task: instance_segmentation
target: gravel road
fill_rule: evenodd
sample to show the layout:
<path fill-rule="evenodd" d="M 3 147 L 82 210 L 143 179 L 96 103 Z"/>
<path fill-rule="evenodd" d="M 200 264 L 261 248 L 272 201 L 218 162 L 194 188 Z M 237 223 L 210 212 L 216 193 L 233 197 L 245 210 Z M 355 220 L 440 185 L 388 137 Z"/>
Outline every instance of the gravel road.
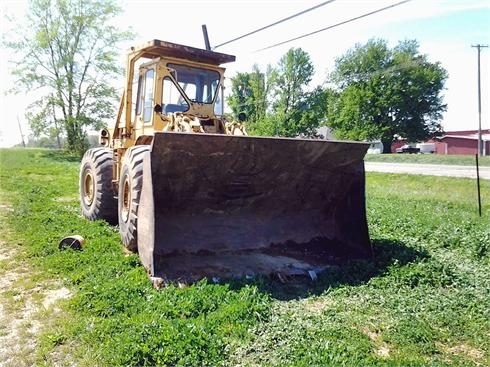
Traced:
<path fill-rule="evenodd" d="M 438 176 L 461 177 L 476 178 L 476 167 L 466 166 L 444 165 L 397 163 L 366 162 L 365 162 L 365 167 L 366 171 L 371 172 L 403 173 L 409 174 L 430 175 Z M 480 167 L 479 170 L 481 179 L 490 180 L 490 167 Z"/>

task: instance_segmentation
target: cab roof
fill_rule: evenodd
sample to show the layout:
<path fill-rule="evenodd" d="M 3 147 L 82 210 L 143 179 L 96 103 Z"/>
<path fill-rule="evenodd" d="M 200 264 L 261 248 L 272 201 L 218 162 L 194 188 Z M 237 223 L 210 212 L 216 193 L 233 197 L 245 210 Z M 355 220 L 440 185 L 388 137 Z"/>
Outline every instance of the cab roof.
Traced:
<path fill-rule="evenodd" d="M 171 57 L 218 66 L 222 64 L 235 61 L 235 56 L 192 47 L 154 39 L 146 43 L 130 49 L 129 53 L 139 54 L 139 57 L 147 58 L 164 57 Z"/>

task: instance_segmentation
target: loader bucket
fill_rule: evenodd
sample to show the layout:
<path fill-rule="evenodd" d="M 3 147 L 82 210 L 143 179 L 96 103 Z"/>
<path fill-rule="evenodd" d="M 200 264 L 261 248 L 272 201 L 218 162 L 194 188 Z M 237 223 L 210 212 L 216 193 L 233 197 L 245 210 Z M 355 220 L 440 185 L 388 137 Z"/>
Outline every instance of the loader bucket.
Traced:
<path fill-rule="evenodd" d="M 143 184 L 138 211 L 138 249 L 140 257 L 150 276 L 168 279 L 184 279 L 192 281 L 205 277 L 236 277 L 274 273 L 287 275 L 317 272 L 342 259 L 364 257 L 371 253 L 365 210 L 365 176 L 363 159 L 369 144 L 350 142 L 201 134 L 155 133 L 150 154 L 143 161 Z"/>

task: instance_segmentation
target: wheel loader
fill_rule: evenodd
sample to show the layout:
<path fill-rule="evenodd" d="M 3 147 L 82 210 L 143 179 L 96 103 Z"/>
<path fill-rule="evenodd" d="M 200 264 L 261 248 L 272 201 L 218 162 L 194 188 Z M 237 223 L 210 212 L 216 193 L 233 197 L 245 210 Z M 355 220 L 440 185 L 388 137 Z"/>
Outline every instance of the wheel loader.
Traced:
<path fill-rule="evenodd" d="M 368 256 L 371 251 L 365 208 L 365 186 L 364 157 L 370 144 L 342 141 L 248 136 L 241 121 L 227 121 L 224 117 L 224 64 L 235 61 L 234 56 L 158 40 L 154 40 L 128 51 L 125 88 L 113 129 L 103 129 L 100 134 L 101 147 L 88 150 L 82 159 L 80 173 L 80 199 L 83 216 L 91 220 L 103 219 L 118 225 L 122 242 L 127 249 L 138 252 L 142 263 L 153 280 L 180 280 L 191 282 L 201 278 L 249 277 L 261 274 L 274 274 L 281 278 L 296 275 L 316 276 L 318 272 L 345 259 Z"/>

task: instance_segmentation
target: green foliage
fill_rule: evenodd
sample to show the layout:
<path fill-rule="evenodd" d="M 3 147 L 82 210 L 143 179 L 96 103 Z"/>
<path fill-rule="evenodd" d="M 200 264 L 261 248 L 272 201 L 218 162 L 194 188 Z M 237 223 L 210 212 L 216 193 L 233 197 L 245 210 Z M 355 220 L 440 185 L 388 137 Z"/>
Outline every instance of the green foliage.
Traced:
<path fill-rule="evenodd" d="M 330 77 L 333 88 L 318 87 L 311 91 L 307 90 L 314 71 L 309 55 L 301 49 L 290 49 L 279 61 L 275 68 L 268 67 L 267 73 L 261 73 L 256 65 L 251 73 L 239 73 L 232 80 L 232 93 L 228 101 L 235 115 L 244 112 L 247 116 L 247 127 L 250 134 L 295 137 L 316 137 L 318 128 L 326 124 L 333 129 L 337 138 L 352 140 L 381 140 L 387 152 L 395 135 L 411 141 L 422 141 L 443 131 L 439 122 L 446 107 L 442 101 L 442 92 L 447 74 L 440 64 L 429 62 L 427 56 L 419 53 L 417 42 L 411 40 L 399 42 L 397 46 L 390 50 L 385 40 L 370 40 L 366 45 L 357 45 L 336 60 L 336 66 Z"/>
<path fill-rule="evenodd" d="M 429 62 L 427 56 L 419 54 L 417 42 L 412 40 L 399 42 L 393 49 L 388 48 L 386 40 L 370 40 L 364 45 L 358 44 L 336 60 L 335 69 L 331 75 L 331 81 L 335 87 L 335 91 L 328 103 L 328 126 L 333 128 L 337 137 L 358 140 L 381 140 L 388 148 L 396 135 L 411 141 L 422 141 L 442 131 L 439 122 L 446 107 L 443 103 L 441 94 L 447 74 L 440 64 Z"/>
<path fill-rule="evenodd" d="M 246 121 L 252 126 L 264 119 L 266 115 L 268 87 L 266 83 L 267 76 L 259 70 L 258 66 L 254 65 L 251 73 L 238 73 L 235 77 L 231 79 L 232 83 L 232 93 L 228 99 L 228 103 L 235 116 L 238 117 L 240 113 L 244 113 L 246 117 Z"/>
<path fill-rule="evenodd" d="M 17 91 L 29 91 L 36 88 L 42 96 L 30 105 L 27 116 L 35 136 L 45 136 L 54 135 L 60 143 L 60 135 L 66 136 L 68 149 L 83 152 L 86 147 L 86 130 L 90 128 L 98 129 L 105 120 L 114 117 L 114 101 L 117 93 L 110 83 L 120 71 L 117 65 L 118 43 L 131 37 L 130 32 L 121 32 L 109 23 L 113 17 L 118 15 L 121 11 L 115 0 L 100 2 L 96 1 L 52 0 L 31 0 L 24 21 L 10 32 L 6 46 L 16 51 L 16 59 L 21 61 L 14 70 Z"/>
<path fill-rule="evenodd" d="M 307 137 L 316 137 L 316 131 L 319 126 L 322 119 L 322 112 L 323 106 L 320 102 L 323 94 L 319 88 L 309 93 L 306 89 L 312 78 L 314 72 L 314 68 L 309 55 L 299 47 L 297 49 L 291 49 L 280 59 L 277 67 L 272 75 L 271 88 L 273 99 L 271 105 L 271 119 L 275 128 L 276 135 L 290 137 L 302 136 Z"/>
<path fill-rule="evenodd" d="M 473 366 L 489 364 L 490 296 L 490 181 L 482 181 L 483 218 L 477 216 L 474 180 L 437 177 L 370 173 L 367 177 L 367 212 L 374 257 L 332 267 L 320 274 L 318 281 L 294 280 L 283 284 L 264 277 L 252 281 L 236 280 L 220 284 L 211 284 L 205 281 L 183 288 L 172 285 L 160 290 L 153 289 L 137 256 L 124 254 L 116 229 L 101 221 L 89 222 L 81 218 L 77 196 L 78 161 L 55 151 L 27 149 L 4 150 L 0 151 L 0 204 L 9 204 L 8 222 L 0 228 L 1 240 L 22 248 L 22 263 L 40 278 L 61 283 L 72 291 L 72 298 L 58 305 L 62 310 L 54 323 L 41 330 L 36 365 L 56 365 L 60 354 L 70 355 L 70 364 L 85 366 L 139 365 L 218 366 L 238 365 L 251 366 L 371 365 L 376 366 Z M 58 242 L 62 237 L 76 233 L 86 237 L 84 251 L 58 250 Z"/>
<path fill-rule="evenodd" d="M 276 68 L 269 67 L 266 73 L 262 73 L 255 64 L 252 73 L 238 73 L 232 80 L 232 93 L 228 100 L 230 106 L 235 116 L 244 111 L 247 117 L 247 130 L 253 135 L 298 137 L 317 137 L 317 130 L 324 119 L 325 98 L 326 94 L 319 87 L 312 91 L 307 90 L 313 74 L 314 68 L 309 55 L 303 49 L 298 48 L 289 50 L 279 61 Z"/>
<path fill-rule="evenodd" d="M 305 88 L 311 80 L 314 68 L 309 56 L 306 52 L 298 48 L 299 49 L 290 49 L 280 60 L 272 81 L 274 99 L 272 103 L 272 108 L 278 129 L 279 136 L 295 136 L 299 135 L 298 123 L 303 111 L 307 111 Z"/>

